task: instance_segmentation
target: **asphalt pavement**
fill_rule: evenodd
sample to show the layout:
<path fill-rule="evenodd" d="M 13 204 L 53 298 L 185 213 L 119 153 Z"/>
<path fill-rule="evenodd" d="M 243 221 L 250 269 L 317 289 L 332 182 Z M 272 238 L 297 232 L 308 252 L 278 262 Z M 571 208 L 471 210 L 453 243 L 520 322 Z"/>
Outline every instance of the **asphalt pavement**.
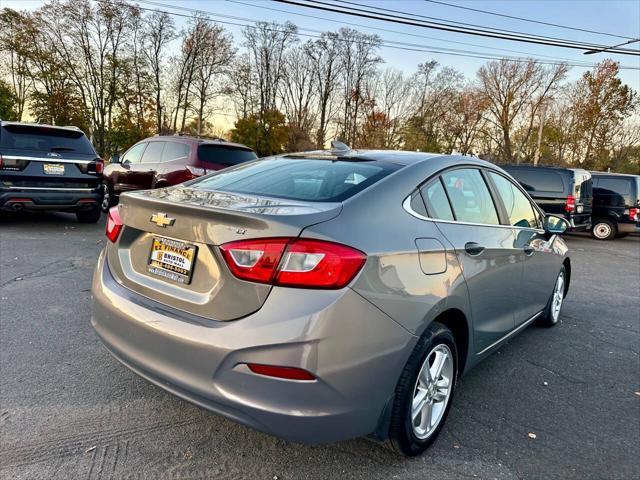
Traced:
<path fill-rule="evenodd" d="M 530 327 L 461 379 L 448 421 L 438 440 L 424 456 L 405 460 L 370 440 L 358 439 L 330 445 L 311 446 L 286 442 L 255 431 L 195 407 L 142 380 L 109 355 L 90 327 L 90 279 L 97 255 L 104 245 L 103 225 L 81 225 L 69 214 L 20 215 L 0 218 L 0 479 L 176 479 L 181 478 L 264 479 L 268 480 L 356 478 L 369 479 L 456 479 L 463 478 L 512 479 L 640 479 L 640 237 L 630 237 L 610 242 L 598 242 L 585 235 L 566 236 L 573 255 L 572 285 L 557 328 Z"/>

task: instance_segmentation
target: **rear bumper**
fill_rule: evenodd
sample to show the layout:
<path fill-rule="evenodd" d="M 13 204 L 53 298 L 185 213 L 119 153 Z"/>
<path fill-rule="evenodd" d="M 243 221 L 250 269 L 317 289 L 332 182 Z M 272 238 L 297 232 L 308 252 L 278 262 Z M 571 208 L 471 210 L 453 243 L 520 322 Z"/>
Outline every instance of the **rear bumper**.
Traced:
<path fill-rule="evenodd" d="M 181 312 L 143 297 L 118 284 L 111 274 L 101 254 L 94 276 L 92 326 L 114 356 L 137 374 L 166 390 L 199 406 L 264 432 L 290 440 L 313 443 L 330 442 L 365 435 L 376 430 L 386 403 L 393 393 L 397 380 L 415 342 L 416 338 L 352 290 L 324 291 L 274 288 L 260 311 L 238 320 L 215 322 Z M 247 368 L 246 362 L 290 366 L 306 369 L 317 377 L 314 381 L 283 380 L 254 374 Z"/>
<path fill-rule="evenodd" d="M 617 231 L 620 233 L 640 233 L 640 223 L 628 223 L 618 222 L 617 225 Z"/>
<path fill-rule="evenodd" d="M 58 190 L 45 188 L 41 189 L 37 188 L 0 188 L 0 209 L 9 210 L 18 210 L 22 209 L 35 210 L 51 210 L 74 211 L 89 209 L 99 205 L 102 201 L 103 193 L 101 188 L 91 189 L 64 189 L 62 188 Z"/>

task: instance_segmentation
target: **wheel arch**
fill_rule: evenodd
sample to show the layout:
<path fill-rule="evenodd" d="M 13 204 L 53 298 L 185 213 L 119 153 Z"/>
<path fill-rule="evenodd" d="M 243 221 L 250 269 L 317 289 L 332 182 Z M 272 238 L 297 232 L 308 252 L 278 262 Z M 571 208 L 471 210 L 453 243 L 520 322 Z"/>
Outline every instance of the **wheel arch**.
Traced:
<path fill-rule="evenodd" d="M 458 370 L 458 377 L 464 372 L 467 364 L 467 360 L 470 350 L 471 339 L 469 322 L 465 314 L 460 310 L 456 308 L 450 308 L 439 314 L 433 321 L 437 322 L 446 326 L 453 334 L 458 352 L 458 359 L 459 363 Z"/>
<path fill-rule="evenodd" d="M 566 279 L 564 292 L 564 296 L 566 297 L 568 293 L 571 279 L 571 263 L 570 258 L 565 258 L 563 262 L 563 265 L 565 269 L 566 275 Z"/>

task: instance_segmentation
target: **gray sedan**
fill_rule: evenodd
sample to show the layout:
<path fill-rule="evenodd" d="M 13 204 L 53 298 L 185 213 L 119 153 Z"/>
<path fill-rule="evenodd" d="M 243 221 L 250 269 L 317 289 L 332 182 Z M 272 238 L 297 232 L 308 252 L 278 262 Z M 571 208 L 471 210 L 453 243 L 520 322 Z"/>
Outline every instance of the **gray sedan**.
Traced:
<path fill-rule="evenodd" d="M 563 219 L 545 215 L 509 175 L 494 165 L 474 158 L 409 152 L 342 150 L 304 153 L 259 159 L 171 188 L 123 194 L 120 205 L 110 210 L 107 225 L 108 244 L 99 259 L 93 281 L 93 327 L 111 353 L 134 372 L 181 398 L 256 429 L 294 441 L 329 442 L 365 435 L 386 441 L 396 450 L 408 456 L 420 454 L 435 440 L 449 412 L 458 377 L 532 322 L 547 326 L 556 325 L 572 272 L 566 245 L 559 236 L 568 226 Z"/>

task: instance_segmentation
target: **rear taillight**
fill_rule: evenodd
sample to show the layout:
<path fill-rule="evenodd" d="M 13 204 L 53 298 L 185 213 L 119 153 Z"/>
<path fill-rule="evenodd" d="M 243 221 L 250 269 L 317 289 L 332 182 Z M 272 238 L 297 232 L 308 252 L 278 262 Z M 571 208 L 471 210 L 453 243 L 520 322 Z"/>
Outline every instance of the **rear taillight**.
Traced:
<path fill-rule="evenodd" d="M 190 166 L 186 166 L 187 170 L 195 177 L 204 176 L 207 172 L 206 168 Z"/>
<path fill-rule="evenodd" d="M 1 152 L 0 155 L 0 169 L 3 169 L 3 158 Z"/>
<path fill-rule="evenodd" d="M 566 199 L 565 206 L 565 211 L 569 213 L 573 212 L 575 209 L 576 204 L 576 200 L 574 196 L 572 195 L 568 195 Z"/>
<path fill-rule="evenodd" d="M 267 239 L 243 240 L 225 244 L 219 247 L 232 273 L 240 279 L 289 287 L 335 289 L 343 288 L 354 278 L 366 261 L 366 256 L 363 252 L 340 244 L 318 240 L 282 238 L 271 238 Z"/>
<path fill-rule="evenodd" d="M 638 213 L 639 209 L 637 208 L 630 208 L 629 211 L 629 217 L 631 221 L 638 221 Z"/>
<path fill-rule="evenodd" d="M 104 161 L 100 159 L 97 159 L 94 164 L 94 170 L 96 174 L 102 174 L 104 170 Z"/>
<path fill-rule="evenodd" d="M 118 238 L 123 227 L 122 221 L 119 213 L 118 206 L 114 206 L 109 210 L 106 225 L 106 235 L 109 240 L 114 243 L 116 242 Z"/>

